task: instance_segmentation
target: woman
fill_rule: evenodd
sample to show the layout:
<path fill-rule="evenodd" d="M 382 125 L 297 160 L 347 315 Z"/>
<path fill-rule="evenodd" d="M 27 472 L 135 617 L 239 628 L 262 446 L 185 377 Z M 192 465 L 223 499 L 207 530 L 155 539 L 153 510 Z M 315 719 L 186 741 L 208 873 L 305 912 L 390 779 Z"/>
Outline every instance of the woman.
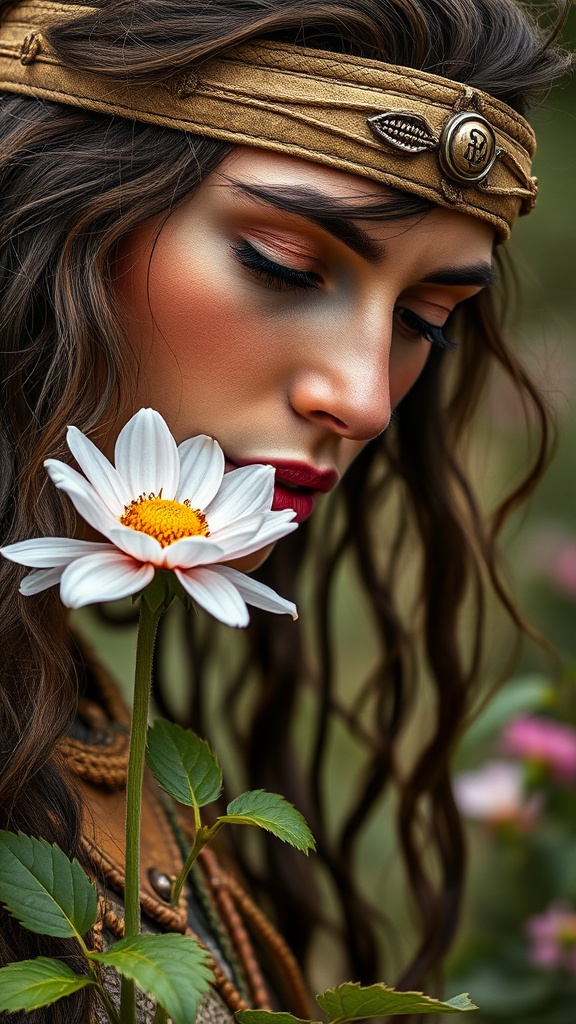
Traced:
<path fill-rule="evenodd" d="M 448 778 L 449 759 L 479 682 L 485 596 L 491 587 L 515 622 L 519 620 L 497 572 L 496 536 L 507 514 L 529 493 L 546 463 L 547 420 L 543 402 L 501 331 L 502 281 L 494 290 L 493 249 L 536 198 L 530 171 L 532 136 L 522 117 L 532 99 L 566 69 L 568 60 L 510 0 L 356 0 L 352 1 L 100 0 L 90 10 L 42 2 L 6 6 L 0 46 L 1 130 L 2 542 L 74 531 L 70 507 L 45 484 L 44 459 L 65 457 L 65 425 L 72 422 L 111 454 L 117 432 L 135 410 L 148 403 L 163 413 L 177 440 L 201 432 L 217 437 L 231 465 L 264 460 L 277 466 L 276 507 L 294 507 L 302 524 L 295 534 L 247 564 L 289 598 L 304 558 L 312 571 L 314 717 L 307 765 L 296 759 L 303 687 L 310 673 L 301 636 L 291 622 L 253 616 L 242 658 L 236 657 L 224 695 L 230 751 L 236 743 L 249 785 L 280 791 L 304 812 L 318 841 L 319 858 L 338 904 L 340 933 L 354 980 L 380 979 L 375 928 L 384 908 L 371 907 L 352 871 L 359 836 L 387 786 L 396 787 L 401 855 L 420 919 L 421 941 L 401 981 L 410 987 L 439 965 L 456 925 L 465 854 Z M 94 742 L 93 730 L 124 714 L 74 646 L 55 590 L 31 599 L 16 598 L 22 569 L 2 563 L 2 788 L 3 826 L 46 837 L 87 862 L 79 802 L 99 801 L 97 780 L 87 778 L 81 799 L 69 769 Z M 532 470 L 486 526 L 457 452 L 490 367 L 497 363 L 536 412 L 542 435 Z M 302 963 L 317 927 L 331 926 L 318 881 L 279 844 L 267 846 L 257 866 L 241 848 L 234 854 Z M 378 666 L 344 709 L 334 691 L 332 595 L 339 568 L 352 553 L 376 631 Z M 335 723 L 344 724 L 365 752 L 360 784 L 336 831 L 325 820 L 326 757 Z M 208 737 L 218 724 L 205 708 L 216 642 L 210 623 L 185 623 L 192 685 L 180 720 Z M 430 738 L 400 769 L 396 755 L 418 674 L 430 673 L 437 699 Z M 43 942 L 4 920 L 3 960 L 68 949 L 61 941 Z M 412 620 L 397 593 L 402 550 L 417 544 L 419 553 L 418 615 Z M 38 1021 L 86 1020 L 86 1005 L 82 994 L 37 1015 Z M 170 713 L 169 672 L 161 641 L 156 665 L 156 700 L 161 713 Z M 456 640 L 465 601 L 475 607 L 473 642 L 462 651 Z M 92 730 L 76 713 L 78 678 L 92 699 Z M 249 721 L 238 726 L 236 711 L 248 701 Z M 318 529 L 308 517 L 318 497 Z"/>

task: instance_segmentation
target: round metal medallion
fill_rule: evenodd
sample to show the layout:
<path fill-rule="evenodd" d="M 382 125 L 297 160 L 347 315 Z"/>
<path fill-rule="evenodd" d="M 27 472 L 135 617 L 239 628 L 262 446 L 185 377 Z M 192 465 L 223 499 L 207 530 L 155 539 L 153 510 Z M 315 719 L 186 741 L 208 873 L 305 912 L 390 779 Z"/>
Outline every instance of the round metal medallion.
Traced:
<path fill-rule="evenodd" d="M 497 145 L 495 133 L 488 121 L 481 115 L 473 111 L 466 111 L 452 116 L 443 128 L 440 139 L 439 158 L 444 173 L 453 180 L 462 183 L 473 183 L 481 181 L 490 171 L 500 151 Z"/>

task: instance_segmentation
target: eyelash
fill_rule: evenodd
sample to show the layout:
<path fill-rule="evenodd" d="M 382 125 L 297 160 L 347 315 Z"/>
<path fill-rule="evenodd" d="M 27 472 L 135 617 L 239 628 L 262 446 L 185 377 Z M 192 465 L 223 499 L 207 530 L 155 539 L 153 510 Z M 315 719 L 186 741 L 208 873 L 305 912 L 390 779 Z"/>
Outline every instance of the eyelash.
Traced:
<path fill-rule="evenodd" d="M 275 262 L 266 257 L 248 242 L 244 240 L 233 245 L 232 249 L 239 262 L 247 269 L 264 280 L 266 286 L 278 289 L 318 289 L 322 283 L 320 276 L 313 272 L 301 271 Z M 405 327 L 413 331 L 436 347 L 444 349 L 453 349 L 457 346 L 444 335 L 443 329 L 426 321 L 413 311 L 404 307 L 397 307 L 396 313 L 401 319 Z"/>
<path fill-rule="evenodd" d="M 267 286 L 279 289 L 318 289 L 321 284 L 320 276 L 312 272 L 300 271 L 272 261 L 263 255 L 246 240 L 233 245 L 232 249 L 240 263 L 249 270 L 262 278 Z"/>
<path fill-rule="evenodd" d="M 455 349 L 457 345 L 446 337 L 442 328 L 438 326 L 431 324 L 422 318 L 412 310 L 402 307 L 397 307 L 396 313 L 402 320 L 404 326 L 418 334 L 434 346 L 442 349 L 449 350 Z"/>

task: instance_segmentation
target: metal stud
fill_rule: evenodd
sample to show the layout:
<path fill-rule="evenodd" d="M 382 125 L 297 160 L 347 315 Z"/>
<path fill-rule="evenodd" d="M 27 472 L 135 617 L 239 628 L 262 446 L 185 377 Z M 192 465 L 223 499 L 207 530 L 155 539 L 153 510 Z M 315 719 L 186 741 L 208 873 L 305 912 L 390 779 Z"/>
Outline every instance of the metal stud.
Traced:
<path fill-rule="evenodd" d="M 167 902 L 171 900 L 172 887 L 175 879 L 169 876 L 165 873 L 155 868 L 151 868 L 148 872 L 148 877 L 152 887 L 160 898 Z"/>

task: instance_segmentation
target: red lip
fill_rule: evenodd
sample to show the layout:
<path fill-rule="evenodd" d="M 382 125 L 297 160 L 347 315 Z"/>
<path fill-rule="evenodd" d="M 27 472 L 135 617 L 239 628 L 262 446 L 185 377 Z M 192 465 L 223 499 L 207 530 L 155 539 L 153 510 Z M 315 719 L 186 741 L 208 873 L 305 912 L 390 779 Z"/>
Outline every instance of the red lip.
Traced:
<path fill-rule="evenodd" d="M 335 486 L 339 478 L 338 472 L 331 470 L 321 471 L 302 463 L 280 460 L 273 460 L 264 457 L 245 460 L 237 459 L 229 460 L 238 466 L 260 463 L 270 465 L 275 469 L 275 478 L 274 497 L 272 505 L 273 510 L 293 509 L 296 513 L 296 521 L 302 522 L 310 516 L 313 510 L 315 498 L 321 493 L 326 493 Z M 289 484 L 288 488 L 282 484 Z"/>
<path fill-rule="evenodd" d="M 334 470 L 320 471 L 301 463 L 281 461 L 266 460 L 268 464 L 273 466 L 276 471 L 275 479 L 279 482 L 283 481 L 294 486 L 303 487 L 317 492 L 326 493 L 334 487 L 338 480 L 338 474 Z"/>

